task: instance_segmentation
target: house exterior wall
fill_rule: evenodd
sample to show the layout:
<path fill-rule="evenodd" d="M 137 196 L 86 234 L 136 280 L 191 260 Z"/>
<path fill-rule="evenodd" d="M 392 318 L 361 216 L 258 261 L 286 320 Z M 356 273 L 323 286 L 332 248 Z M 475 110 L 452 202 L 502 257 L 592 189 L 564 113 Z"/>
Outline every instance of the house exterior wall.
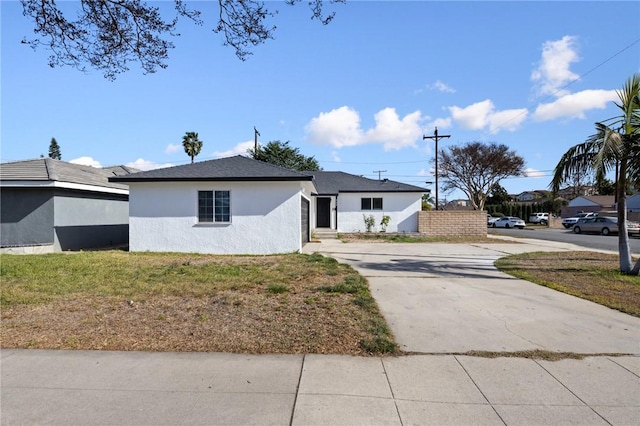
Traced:
<path fill-rule="evenodd" d="M 128 243 L 128 196 L 119 194 L 107 194 L 79 191 L 56 189 L 54 200 L 54 218 L 55 240 L 54 244 L 56 250 L 75 250 L 91 248 L 124 245 Z"/>
<path fill-rule="evenodd" d="M 470 237 L 487 237 L 487 211 L 448 211 L 438 210 L 436 211 L 419 211 L 419 232 L 428 237 Z"/>
<path fill-rule="evenodd" d="M 53 188 L 8 188 L 0 188 L 0 247 L 6 247 L 19 246 L 50 245 L 54 244 L 54 211 Z"/>
<path fill-rule="evenodd" d="M 292 252 L 301 250 L 301 196 L 309 199 L 310 190 L 298 182 L 133 182 L 130 185 L 129 211 L 130 221 L 130 251 L 189 252 L 224 254 L 268 254 Z M 231 222 L 226 224 L 198 224 L 198 191 L 230 190 Z"/>
<path fill-rule="evenodd" d="M 380 230 L 380 222 L 384 214 L 392 217 L 386 230 L 388 232 L 418 232 L 418 213 L 421 209 L 421 193 L 340 193 L 337 199 L 338 219 L 337 230 L 341 232 L 366 232 L 363 215 L 368 216 L 371 214 L 375 217 L 376 230 Z M 383 210 L 361 210 L 361 198 L 365 197 L 374 198 L 383 198 Z"/>

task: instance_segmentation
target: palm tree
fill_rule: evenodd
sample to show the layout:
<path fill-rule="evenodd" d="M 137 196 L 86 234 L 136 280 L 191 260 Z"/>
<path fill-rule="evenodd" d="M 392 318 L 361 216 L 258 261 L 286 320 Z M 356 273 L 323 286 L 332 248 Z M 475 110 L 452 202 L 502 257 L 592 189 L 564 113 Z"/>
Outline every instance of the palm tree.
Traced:
<path fill-rule="evenodd" d="M 617 91 L 620 103 L 614 103 L 622 111 L 620 115 L 595 124 L 596 133 L 589 137 L 586 141 L 571 148 L 563 155 L 556 167 L 551 185 L 553 192 L 557 193 L 561 184 L 569 180 L 573 174 L 588 171 L 595 171 L 597 179 L 604 177 L 606 173 L 612 170 L 616 171 L 617 214 L 618 218 L 619 236 L 618 240 L 620 272 L 635 275 L 640 275 L 640 259 L 632 268 L 632 261 L 627 230 L 626 190 L 629 182 L 637 183 L 640 176 L 640 74 L 637 73 L 630 77 L 622 89 Z"/>
<path fill-rule="evenodd" d="M 191 163 L 193 163 L 195 158 L 200 152 L 202 148 L 203 142 L 198 139 L 198 133 L 194 132 L 186 132 L 183 138 L 183 145 L 185 152 L 191 159 Z"/>

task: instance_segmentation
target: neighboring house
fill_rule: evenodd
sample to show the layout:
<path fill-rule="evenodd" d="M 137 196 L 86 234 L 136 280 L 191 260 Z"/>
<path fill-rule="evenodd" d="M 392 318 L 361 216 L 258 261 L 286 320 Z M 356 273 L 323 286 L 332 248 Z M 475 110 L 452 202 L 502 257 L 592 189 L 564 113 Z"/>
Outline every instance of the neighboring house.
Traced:
<path fill-rule="evenodd" d="M 591 196 L 594 194 L 595 188 L 590 185 L 583 185 L 579 186 L 571 186 L 560 189 L 557 194 L 555 198 L 561 198 L 565 199 L 570 200 L 576 197 L 580 197 Z"/>
<path fill-rule="evenodd" d="M 640 193 L 627 197 L 627 206 L 628 216 L 629 220 L 640 221 Z"/>
<path fill-rule="evenodd" d="M 191 252 L 222 254 L 273 254 L 299 251 L 310 238 L 310 204 L 312 195 L 316 190 L 311 175 L 290 170 L 241 156 L 226 158 L 143 172 L 126 176 L 114 177 L 110 181 L 129 185 L 129 231 L 130 251 Z"/>
<path fill-rule="evenodd" d="M 441 204 L 441 209 L 448 211 L 473 211 L 474 209 L 469 199 L 454 199 L 456 200 L 447 201 L 443 204 Z"/>
<path fill-rule="evenodd" d="M 545 190 L 536 190 L 532 191 L 525 191 L 515 196 L 516 201 L 521 202 L 529 202 L 542 201 L 550 196 L 550 192 Z"/>
<path fill-rule="evenodd" d="M 128 244 L 128 187 L 122 184 L 110 182 L 108 177 L 127 174 L 138 170 L 121 166 L 106 168 L 97 168 L 74 164 L 49 158 L 11 162 L 0 164 L 0 246 L 4 252 L 47 252 L 84 249 Z"/>
<path fill-rule="evenodd" d="M 567 206 L 562 209 L 561 217 L 571 217 L 581 212 L 598 212 L 611 211 L 616 209 L 615 204 L 615 196 L 580 196 L 571 200 Z"/>
<path fill-rule="evenodd" d="M 374 180 L 342 172 L 332 171 L 313 171 L 308 173 L 312 174 L 317 188 L 312 209 L 312 229 L 329 229 L 341 232 L 366 232 L 364 216 L 373 215 L 375 219 L 376 229 L 380 231 L 380 223 L 384 215 L 390 216 L 390 221 L 387 227 L 386 232 L 418 232 L 418 213 L 421 209 L 422 195 L 428 191 L 419 187 L 385 179 L 381 180 Z"/>
<path fill-rule="evenodd" d="M 300 251 L 315 229 L 345 232 L 362 232 L 366 231 L 363 215 L 374 215 L 378 231 L 383 214 L 391 217 L 387 232 L 417 232 L 423 188 L 386 180 L 373 180 L 340 172 L 298 172 L 241 156 L 237 156 L 111 178 L 112 182 L 129 184 L 129 197 L 130 251 L 189 252 L 224 254 L 271 254 Z"/>

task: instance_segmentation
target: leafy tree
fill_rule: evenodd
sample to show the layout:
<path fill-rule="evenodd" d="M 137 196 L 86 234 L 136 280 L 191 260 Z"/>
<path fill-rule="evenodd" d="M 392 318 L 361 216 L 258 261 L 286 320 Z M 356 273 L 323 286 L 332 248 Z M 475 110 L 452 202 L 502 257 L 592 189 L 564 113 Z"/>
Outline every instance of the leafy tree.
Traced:
<path fill-rule="evenodd" d="M 197 25 L 203 25 L 200 10 L 187 8 L 184 0 L 174 0 L 175 10 L 173 18 L 168 20 L 162 17 L 159 9 L 139 0 L 80 0 L 75 19 L 58 7 L 55 0 L 21 0 L 23 7 L 23 15 L 33 20 L 36 38 L 21 41 L 35 49 L 42 45 L 52 52 L 48 61 L 51 67 L 68 65 L 84 71 L 89 67 L 99 70 L 107 79 L 114 80 L 118 74 L 128 71 L 130 62 L 138 62 L 146 74 L 167 67 L 168 53 L 174 46 L 171 38 L 179 35 L 176 31 L 179 18 L 185 18 Z M 261 0 L 217 0 L 219 21 L 212 27 L 215 33 L 222 35 L 224 45 L 232 47 L 239 59 L 244 60 L 252 53 L 250 49 L 272 38 L 276 27 L 267 21 L 279 11 L 267 8 Z M 324 0 L 308 0 L 312 19 L 316 19 L 326 26 L 333 18 L 336 12 L 324 13 Z M 286 4 L 293 5 L 302 0 L 285 0 Z M 347 0 L 325 0 L 331 3 L 343 3 Z"/>
<path fill-rule="evenodd" d="M 606 178 L 603 178 L 595 182 L 595 190 L 598 195 L 615 195 L 616 188 L 615 183 L 610 180 Z"/>
<path fill-rule="evenodd" d="M 498 204 L 507 203 L 511 201 L 511 197 L 504 187 L 502 187 L 499 183 L 495 183 L 490 190 L 490 194 L 487 198 L 486 203 L 491 204 Z"/>
<path fill-rule="evenodd" d="M 525 160 L 505 145 L 496 143 L 486 144 L 479 142 L 471 142 L 461 146 L 452 146 L 439 152 L 439 168 L 438 172 L 444 181 L 443 190 L 459 189 L 467 195 L 474 209 L 483 210 L 489 192 L 501 179 L 522 174 L 524 170 Z"/>
<path fill-rule="evenodd" d="M 627 215 L 626 190 L 628 182 L 637 182 L 640 175 L 640 74 L 635 74 L 627 80 L 622 89 L 617 91 L 619 103 L 615 103 L 620 111 L 620 115 L 595 123 L 596 133 L 587 138 L 585 142 L 576 145 L 569 149 L 561 158 L 554 171 L 554 175 L 550 185 L 555 193 L 565 181 L 576 171 L 593 170 L 596 175 L 596 181 L 603 179 L 607 172 L 614 169 L 617 171 L 616 182 L 619 237 L 618 243 L 620 272 L 636 275 L 640 275 L 640 259 L 633 268 L 626 223 Z"/>
<path fill-rule="evenodd" d="M 198 139 L 198 133 L 194 132 L 186 132 L 183 138 L 183 147 L 185 152 L 191 159 L 191 163 L 193 163 L 195 158 L 200 152 L 202 148 L 203 142 Z"/>
<path fill-rule="evenodd" d="M 55 138 L 52 138 L 50 143 L 49 150 L 49 157 L 53 159 L 61 160 L 62 159 L 60 147 L 57 142 Z"/>
<path fill-rule="evenodd" d="M 258 146 L 257 152 L 253 149 L 249 149 L 248 152 L 254 159 L 276 165 L 293 170 L 302 171 L 317 171 L 322 170 L 317 160 L 313 157 L 307 157 L 300 153 L 298 148 L 293 148 L 289 146 L 289 142 L 272 141 L 264 146 Z"/>

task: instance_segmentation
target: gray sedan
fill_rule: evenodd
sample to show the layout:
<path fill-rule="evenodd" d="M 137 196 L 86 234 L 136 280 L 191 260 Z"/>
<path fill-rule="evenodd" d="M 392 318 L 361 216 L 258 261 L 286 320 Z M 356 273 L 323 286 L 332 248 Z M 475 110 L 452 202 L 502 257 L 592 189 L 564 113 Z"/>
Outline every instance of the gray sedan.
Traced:
<path fill-rule="evenodd" d="M 612 233 L 618 233 L 618 222 L 617 218 L 605 217 L 595 217 L 597 218 L 583 219 L 581 220 L 573 226 L 573 232 L 577 234 L 583 233 L 598 233 L 606 236 Z M 640 233 L 640 228 L 637 222 L 627 222 L 628 234 L 636 234 Z"/>

